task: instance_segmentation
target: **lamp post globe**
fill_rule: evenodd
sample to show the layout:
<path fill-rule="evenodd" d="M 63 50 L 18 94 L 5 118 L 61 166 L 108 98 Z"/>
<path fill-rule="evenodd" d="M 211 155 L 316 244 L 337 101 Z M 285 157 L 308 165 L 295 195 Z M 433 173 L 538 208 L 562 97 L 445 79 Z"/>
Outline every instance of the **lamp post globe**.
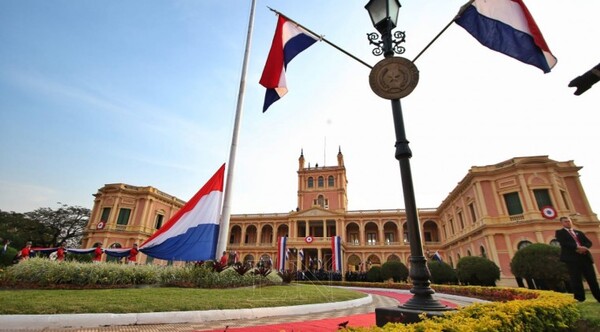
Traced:
<path fill-rule="evenodd" d="M 394 53 L 403 53 L 405 48 L 397 46 L 404 41 L 404 33 L 395 32 L 394 37 L 401 39 L 397 41 L 392 39 L 392 31 L 396 26 L 400 5 L 399 0 L 370 0 L 365 7 L 369 14 L 374 27 L 381 33 L 381 41 L 375 41 L 379 38 L 376 33 L 367 34 L 370 43 L 376 45 L 373 55 L 384 55 L 384 59 L 374 66 L 368 78 L 372 89 L 380 97 L 391 100 L 393 119 L 396 137 L 396 148 L 395 157 L 399 162 L 410 246 L 410 268 L 409 273 L 413 286 L 410 291 L 414 296 L 405 303 L 396 307 L 375 309 L 377 326 L 381 327 L 390 322 L 413 323 L 421 320 L 420 314 L 424 313 L 428 316 L 441 316 L 445 312 L 453 309 L 440 303 L 433 295 L 435 291 L 430 287 L 431 274 L 426 264 L 421 237 L 421 227 L 419 222 L 411 171 L 410 162 L 412 155 L 406 136 L 400 99 L 410 94 L 418 82 L 418 70 L 412 61 L 399 57 L 393 57 Z"/>
<path fill-rule="evenodd" d="M 365 9 L 368 11 L 373 25 L 382 35 L 387 31 L 391 32 L 392 29 L 396 27 L 398 15 L 399 10 L 401 6 L 399 0 L 371 0 L 365 5 Z"/>

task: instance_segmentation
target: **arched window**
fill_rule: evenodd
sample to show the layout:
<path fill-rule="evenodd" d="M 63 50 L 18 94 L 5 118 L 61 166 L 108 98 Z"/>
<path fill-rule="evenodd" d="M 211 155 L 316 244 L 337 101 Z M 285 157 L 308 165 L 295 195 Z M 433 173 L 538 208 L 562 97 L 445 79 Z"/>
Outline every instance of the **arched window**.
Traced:
<path fill-rule="evenodd" d="M 323 176 L 319 176 L 318 179 L 318 186 L 319 188 L 324 187 L 324 180 Z"/>
<path fill-rule="evenodd" d="M 317 205 L 321 207 L 325 207 L 326 203 L 327 204 L 326 200 L 323 195 L 319 195 L 317 199 Z"/>
<path fill-rule="evenodd" d="M 314 179 L 311 177 L 309 177 L 308 180 L 308 188 L 313 188 L 314 186 Z"/>
<path fill-rule="evenodd" d="M 532 244 L 530 241 L 525 240 L 520 242 L 519 242 L 517 247 L 518 249 L 519 250 L 524 248 Z"/>
<path fill-rule="evenodd" d="M 333 187 L 335 184 L 334 178 L 333 176 L 329 176 L 328 179 L 328 187 Z"/>
<path fill-rule="evenodd" d="M 480 253 L 481 257 L 487 258 L 487 256 L 486 251 L 484 246 L 480 246 Z"/>
<path fill-rule="evenodd" d="M 467 256 L 472 256 L 471 251 L 469 250 L 467 250 Z"/>

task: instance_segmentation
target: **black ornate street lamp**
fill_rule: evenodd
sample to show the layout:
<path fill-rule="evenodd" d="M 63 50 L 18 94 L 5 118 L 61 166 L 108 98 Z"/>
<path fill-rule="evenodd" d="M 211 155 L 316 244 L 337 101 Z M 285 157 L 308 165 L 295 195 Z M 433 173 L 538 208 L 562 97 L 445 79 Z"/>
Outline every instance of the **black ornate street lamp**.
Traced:
<path fill-rule="evenodd" d="M 369 80 L 372 90 L 380 97 L 391 100 L 396 139 L 396 148 L 395 157 L 399 162 L 411 252 L 410 261 L 410 277 L 413 283 L 411 291 L 413 297 L 405 303 L 397 307 L 385 308 L 376 308 L 376 325 L 382 326 L 389 322 L 413 323 L 420 320 L 419 315 L 424 312 L 429 316 L 438 316 L 452 309 L 442 304 L 433 297 L 434 291 L 430 286 L 430 272 L 426 265 L 421 238 L 421 231 L 417 211 L 410 164 L 411 152 L 406 137 L 400 100 L 412 92 L 418 83 L 419 73 L 412 61 L 401 57 L 393 57 L 394 53 L 400 54 L 404 53 L 404 47 L 398 45 L 404 41 L 404 32 L 397 32 L 393 35 L 397 40 L 392 40 L 392 31 L 396 26 L 398 12 L 401 6 L 398 0 L 370 0 L 365 7 L 368 11 L 374 26 L 382 36 L 380 42 L 376 33 L 367 33 L 370 43 L 378 46 L 372 51 L 375 56 L 384 54 L 384 59 L 374 66 L 369 76 Z"/>

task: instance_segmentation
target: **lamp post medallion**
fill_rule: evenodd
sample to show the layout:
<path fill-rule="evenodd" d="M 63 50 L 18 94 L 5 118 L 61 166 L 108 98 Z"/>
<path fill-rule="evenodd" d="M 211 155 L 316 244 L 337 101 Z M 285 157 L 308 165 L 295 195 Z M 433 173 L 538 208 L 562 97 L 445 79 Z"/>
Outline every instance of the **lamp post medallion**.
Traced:
<path fill-rule="evenodd" d="M 405 58 L 399 57 L 390 57 L 382 60 L 375 65 L 372 69 L 369 76 L 369 81 L 371 88 L 375 94 L 385 99 L 393 100 L 394 99 L 400 99 L 408 95 L 413 91 L 417 84 L 419 79 L 419 71 L 413 62 Z"/>

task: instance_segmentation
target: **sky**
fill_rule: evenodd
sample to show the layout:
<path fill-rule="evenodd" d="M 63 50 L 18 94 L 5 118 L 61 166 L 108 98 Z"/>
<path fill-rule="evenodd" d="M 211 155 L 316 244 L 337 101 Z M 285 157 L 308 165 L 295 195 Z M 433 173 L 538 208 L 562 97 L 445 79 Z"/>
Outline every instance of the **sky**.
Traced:
<path fill-rule="evenodd" d="M 114 0 L 92 1 L 66 0 L 0 0 L 0 211 L 29 212 L 41 207 L 59 208 L 57 203 L 92 208 L 95 193 L 106 184 L 121 183 L 137 186 L 152 186 L 187 202 L 229 157 L 251 6 L 251 0 Z M 453 23 L 415 63 L 419 70 L 419 82 L 413 93 L 401 100 L 406 132 L 413 155 L 410 160 L 417 208 L 436 208 L 473 166 L 496 164 L 514 157 L 546 155 L 556 161 L 572 160 L 579 166 L 582 185 L 595 212 L 600 208 L 600 155 L 596 148 L 599 141 L 600 83 L 578 97 L 568 83 L 600 62 L 599 23 L 600 2 L 595 0 L 524 0 L 558 62 L 549 74 L 482 46 L 462 28 Z M 364 7 L 367 1 L 329 0 L 257 0 L 233 178 L 230 204 L 232 213 L 283 213 L 296 209 L 298 159 L 302 150 L 307 163 L 334 166 L 338 149 L 343 153 L 347 170 L 349 210 L 404 209 L 399 164 L 395 157 L 395 138 L 390 102 L 375 95 L 368 85 L 369 68 L 321 41 L 297 56 L 287 67 L 288 94 L 262 113 L 265 89 L 258 84 L 274 33 L 277 17 L 268 7 L 278 10 L 372 66 L 383 58 L 374 56 L 366 34 L 375 31 Z M 465 0 L 402 0 L 397 29 L 406 33 L 404 58 L 412 60 L 452 19 Z"/>

